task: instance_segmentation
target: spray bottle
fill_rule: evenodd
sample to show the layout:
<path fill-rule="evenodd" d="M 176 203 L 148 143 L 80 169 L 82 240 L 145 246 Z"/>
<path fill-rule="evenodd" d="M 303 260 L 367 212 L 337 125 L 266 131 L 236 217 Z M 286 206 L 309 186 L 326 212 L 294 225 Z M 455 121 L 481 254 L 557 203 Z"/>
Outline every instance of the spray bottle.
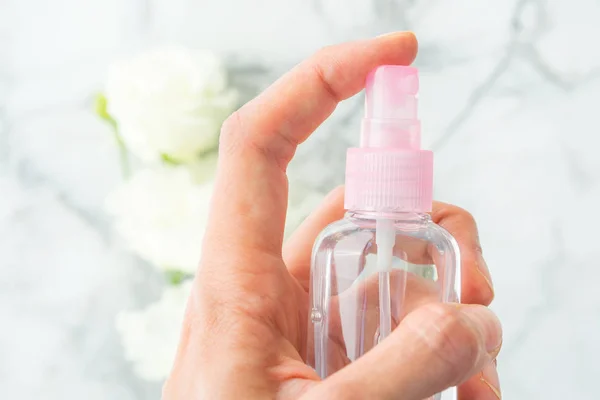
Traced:
<path fill-rule="evenodd" d="M 450 234 L 431 220 L 433 181 L 433 153 L 421 148 L 420 123 L 417 116 L 418 71 L 414 68 L 403 66 L 381 66 L 371 72 L 366 80 L 365 115 L 362 124 L 360 147 L 349 149 L 347 153 L 345 196 L 346 217 L 328 226 L 319 236 L 314 244 L 311 270 L 309 327 L 307 359 L 321 377 L 325 378 L 359 357 L 386 338 L 409 312 L 428 301 L 445 302 L 458 301 L 460 296 L 459 257 L 458 247 Z M 442 400 L 456 399 L 455 388 L 433 397 Z"/>

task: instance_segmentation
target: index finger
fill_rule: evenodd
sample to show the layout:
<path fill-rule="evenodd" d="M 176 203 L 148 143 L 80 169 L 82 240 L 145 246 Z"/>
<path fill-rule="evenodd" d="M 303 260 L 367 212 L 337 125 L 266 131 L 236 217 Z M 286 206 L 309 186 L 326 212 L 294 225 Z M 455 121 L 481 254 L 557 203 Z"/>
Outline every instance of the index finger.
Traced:
<path fill-rule="evenodd" d="M 368 73 L 377 66 L 386 64 L 403 65 L 411 63 L 416 55 L 417 43 L 413 33 L 399 32 L 372 39 L 332 46 L 321 50 L 309 59 L 301 63 L 277 81 L 263 93 L 236 112 L 224 123 L 221 134 L 219 163 L 211 216 L 206 237 L 210 243 L 209 248 L 223 248 L 218 244 L 227 243 L 227 247 L 245 251 L 252 249 L 280 257 L 287 204 L 287 179 L 285 170 L 296 149 L 333 111 L 339 102 L 359 92 L 363 87 Z"/>

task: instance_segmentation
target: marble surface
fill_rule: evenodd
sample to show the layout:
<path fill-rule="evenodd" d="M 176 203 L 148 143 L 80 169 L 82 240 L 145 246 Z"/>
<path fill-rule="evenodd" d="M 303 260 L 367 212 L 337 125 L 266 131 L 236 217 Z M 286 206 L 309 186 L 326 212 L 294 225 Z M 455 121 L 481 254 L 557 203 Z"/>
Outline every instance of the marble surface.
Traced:
<path fill-rule="evenodd" d="M 422 69 L 421 114 L 425 130 L 425 145 L 436 151 L 436 198 L 468 208 L 478 220 L 485 254 L 493 274 L 497 295 L 493 306 L 505 324 L 505 343 L 498 362 L 505 399 L 595 399 L 600 349 L 600 298 L 595 296 L 600 275 L 597 206 L 600 200 L 600 132 L 597 107 L 600 101 L 599 1 L 589 0 L 505 0 L 501 1 L 379 0 L 262 0 L 258 1 L 146 0 L 5 0 L 0 3 L 0 321 L 0 392 L 8 399 L 159 399 L 159 385 L 139 381 L 123 357 L 113 320 L 119 309 L 138 307 L 160 297 L 162 279 L 129 253 L 113 234 L 101 207 L 104 197 L 119 180 L 119 167 L 109 130 L 91 114 L 91 95 L 101 87 L 107 64 L 115 57 L 160 43 L 174 42 L 216 50 L 226 58 L 236 84 L 250 97 L 298 61 L 323 45 L 398 29 L 413 29 L 421 40 L 417 65 Z M 310 183 L 324 189 L 341 182 L 345 147 L 356 141 L 361 98 L 347 100 L 300 151 L 295 170 L 313 177 Z M 334 171 L 328 175 L 309 173 L 325 165 Z"/>

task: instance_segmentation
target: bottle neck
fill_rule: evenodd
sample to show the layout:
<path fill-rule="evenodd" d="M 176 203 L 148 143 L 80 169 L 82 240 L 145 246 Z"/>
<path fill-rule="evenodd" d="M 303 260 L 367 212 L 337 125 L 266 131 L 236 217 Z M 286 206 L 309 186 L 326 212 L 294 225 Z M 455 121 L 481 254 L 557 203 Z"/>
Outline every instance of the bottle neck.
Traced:
<path fill-rule="evenodd" d="M 426 223 L 431 221 L 431 217 L 428 213 L 406 212 L 377 212 L 371 211 L 351 210 L 347 210 L 345 216 L 346 218 L 370 220 L 385 219 L 405 222 Z"/>
<path fill-rule="evenodd" d="M 411 120 L 379 119 L 365 118 L 362 122 L 360 148 L 378 148 L 390 150 L 410 150 L 417 151 L 421 149 L 421 142 L 420 123 L 418 119 Z"/>

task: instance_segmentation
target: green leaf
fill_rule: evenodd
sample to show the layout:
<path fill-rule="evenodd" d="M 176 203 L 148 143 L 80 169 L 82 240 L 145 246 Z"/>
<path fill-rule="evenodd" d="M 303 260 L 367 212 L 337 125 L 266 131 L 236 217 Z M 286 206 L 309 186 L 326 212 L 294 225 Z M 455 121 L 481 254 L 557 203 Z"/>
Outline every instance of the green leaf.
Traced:
<path fill-rule="evenodd" d="M 161 153 L 160 157 L 165 164 L 172 165 L 174 166 L 184 164 L 169 155 L 165 153 Z"/>
<path fill-rule="evenodd" d="M 168 269 L 170 270 L 166 270 L 165 274 L 167 279 L 170 284 L 175 286 L 180 284 L 190 276 L 186 273 L 182 271 L 174 269 Z"/>
<path fill-rule="evenodd" d="M 95 113 L 103 120 L 109 123 L 112 127 L 116 129 L 117 124 L 113 117 L 109 114 L 107 109 L 108 105 L 108 101 L 104 94 L 98 93 L 95 98 Z"/>
<path fill-rule="evenodd" d="M 122 137 L 119 132 L 116 120 L 108 113 L 108 101 L 105 95 L 99 92 L 95 97 L 94 106 L 95 112 L 99 117 L 110 125 L 112 129 L 114 138 L 119 149 L 122 174 L 124 178 L 128 178 L 130 174 L 129 155 Z"/>

